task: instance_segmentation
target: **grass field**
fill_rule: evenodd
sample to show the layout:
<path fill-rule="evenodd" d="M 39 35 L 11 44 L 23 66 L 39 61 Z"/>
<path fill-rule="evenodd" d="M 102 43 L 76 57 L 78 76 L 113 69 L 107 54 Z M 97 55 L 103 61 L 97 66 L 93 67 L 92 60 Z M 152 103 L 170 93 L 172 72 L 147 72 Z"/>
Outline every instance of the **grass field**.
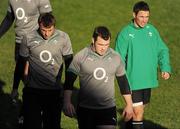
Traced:
<path fill-rule="evenodd" d="M 151 9 L 151 13 L 150 22 L 154 24 L 158 29 L 162 37 L 166 43 L 170 50 L 170 56 L 172 68 L 173 69 L 172 74 L 170 80 L 165 81 L 159 78 L 159 88 L 153 90 L 152 95 L 151 102 L 146 109 L 145 114 L 145 127 L 148 129 L 179 129 L 180 127 L 180 56 L 180 9 L 180 0 L 146 0 L 149 4 Z M 100 25 L 105 25 L 111 30 L 112 34 L 112 42 L 111 46 L 114 47 L 114 40 L 118 31 L 120 31 L 122 27 L 128 23 L 132 17 L 132 6 L 138 0 L 51 0 L 54 15 L 56 16 L 57 22 L 57 28 L 61 29 L 69 34 L 72 42 L 74 53 L 78 52 L 82 48 L 86 46 L 91 42 L 91 38 L 92 32 L 95 26 Z M 12 105 L 9 94 L 12 88 L 11 86 L 12 84 L 13 72 L 15 64 L 14 59 L 14 30 L 12 26 L 11 28 L 0 40 L 0 129 L 16 129 L 17 127 L 16 118 L 19 110 L 18 105 Z M 77 122 L 75 118 L 69 118 L 62 115 L 62 125 L 63 129 L 77 129 Z M 2 20 L 6 13 L 8 0 L 1 0 L 0 9 L 0 23 Z M 118 112 L 121 112 L 124 105 L 123 104 L 122 98 L 119 94 L 119 90 L 120 89 L 116 88 L 116 99 L 118 110 Z M 122 129 L 123 127 L 121 119 L 121 115 L 119 113 L 118 118 L 118 128 Z M 22 83 L 19 90 L 20 96 L 19 98 L 21 103 L 22 87 Z M 77 88 L 79 83 L 76 83 Z"/>

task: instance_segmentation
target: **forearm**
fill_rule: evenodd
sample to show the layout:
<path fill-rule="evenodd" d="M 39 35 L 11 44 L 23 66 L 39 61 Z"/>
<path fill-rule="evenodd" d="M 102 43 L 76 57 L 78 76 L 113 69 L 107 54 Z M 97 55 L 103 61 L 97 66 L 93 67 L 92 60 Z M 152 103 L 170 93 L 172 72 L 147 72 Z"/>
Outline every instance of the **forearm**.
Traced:
<path fill-rule="evenodd" d="M 72 90 L 64 90 L 64 103 L 71 103 Z"/>
<path fill-rule="evenodd" d="M 73 90 L 65 90 L 64 93 L 64 97 L 63 110 L 65 115 L 69 117 L 73 117 L 76 113 L 74 106 L 71 101 L 72 91 Z"/>
<path fill-rule="evenodd" d="M 65 79 L 64 88 L 64 90 L 73 90 L 73 85 L 77 77 L 77 75 L 72 72 L 68 71 L 67 71 Z"/>
<path fill-rule="evenodd" d="M 24 76 L 27 76 L 28 75 L 29 67 L 29 61 L 26 61 L 25 67 L 24 70 Z"/>
<path fill-rule="evenodd" d="M 13 23 L 14 21 L 14 16 L 11 12 L 10 14 L 8 11 L 6 16 L 2 22 L 0 26 L 0 38 L 7 32 Z"/>
<path fill-rule="evenodd" d="M 77 77 L 77 75 L 71 72 L 67 72 L 67 75 L 65 79 L 64 88 L 64 103 L 70 103 L 71 102 L 71 98 L 73 87 L 73 85 Z"/>
<path fill-rule="evenodd" d="M 120 90 L 121 94 L 123 95 L 127 94 L 131 94 L 131 92 L 128 80 L 126 76 L 127 75 L 122 75 L 124 76 L 116 77 Z"/>
<path fill-rule="evenodd" d="M 71 72 L 67 72 L 67 77 L 65 78 L 64 89 L 64 103 L 63 107 L 64 113 L 66 116 L 73 117 L 75 113 L 75 109 L 71 101 L 72 92 L 73 88 L 74 81 L 75 81 L 77 76 Z"/>
<path fill-rule="evenodd" d="M 63 56 L 65 63 L 65 70 L 67 70 L 70 64 L 73 59 L 73 55 L 71 54 L 69 55 Z"/>
<path fill-rule="evenodd" d="M 132 101 L 131 92 L 127 77 L 125 76 L 127 75 L 122 75 L 124 76 L 116 77 L 118 82 L 118 83 L 121 93 L 122 94 L 125 101 L 126 105 L 131 106 L 132 106 Z"/>
<path fill-rule="evenodd" d="M 132 103 L 132 98 L 131 94 L 125 94 L 127 95 L 123 95 L 123 97 L 127 106 L 132 106 L 133 102 Z"/>
<path fill-rule="evenodd" d="M 132 118 L 134 115 L 133 109 L 133 105 L 132 101 L 131 94 L 125 94 L 127 95 L 123 95 L 123 97 L 125 101 L 126 104 L 122 114 L 124 118 L 124 121 L 129 121 L 131 118 L 132 120 Z"/>

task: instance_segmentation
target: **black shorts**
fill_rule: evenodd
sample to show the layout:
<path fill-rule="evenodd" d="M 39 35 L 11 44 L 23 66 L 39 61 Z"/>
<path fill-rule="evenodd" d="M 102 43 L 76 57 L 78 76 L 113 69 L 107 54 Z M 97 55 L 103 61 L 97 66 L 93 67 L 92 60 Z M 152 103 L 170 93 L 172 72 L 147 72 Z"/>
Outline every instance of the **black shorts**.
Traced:
<path fill-rule="evenodd" d="M 61 114 L 62 104 L 62 98 L 60 97 L 61 91 L 62 90 L 46 90 L 34 88 L 26 87 L 23 90 L 23 97 L 22 95 L 23 101 L 23 111 L 24 121 L 23 125 L 25 129 L 41 129 L 42 123 L 43 121 L 43 125 L 45 129 L 60 129 Z"/>
<path fill-rule="evenodd" d="M 151 93 L 151 89 L 149 88 L 147 89 L 137 90 L 133 90 L 132 92 L 132 96 L 133 106 L 144 105 L 150 102 Z"/>
<path fill-rule="evenodd" d="M 115 125 L 117 124 L 116 107 L 109 108 L 105 109 L 91 109 L 82 107 L 78 107 L 77 111 L 77 115 L 78 121 L 79 129 L 94 129 L 98 126 L 103 125 Z"/>

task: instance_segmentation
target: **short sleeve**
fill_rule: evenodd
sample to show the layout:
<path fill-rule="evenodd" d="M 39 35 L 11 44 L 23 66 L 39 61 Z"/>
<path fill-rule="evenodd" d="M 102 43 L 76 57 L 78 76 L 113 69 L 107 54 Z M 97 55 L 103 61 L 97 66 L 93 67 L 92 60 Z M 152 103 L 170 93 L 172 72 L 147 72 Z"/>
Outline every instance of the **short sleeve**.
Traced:
<path fill-rule="evenodd" d="M 77 75 L 79 75 L 81 66 L 81 63 L 83 59 L 82 60 L 84 53 L 81 51 L 75 55 L 72 62 L 71 63 L 68 69 L 68 71 L 70 71 Z"/>
<path fill-rule="evenodd" d="M 70 38 L 69 37 L 67 33 L 65 37 L 65 42 L 63 48 L 62 52 L 63 50 L 62 54 L 63 52 L 63 56 L 69 55 L 74 53 L 73 52 Z"/>
<path fill-rule="evenodd" d="M 125 65 L 120 56 L 117 56 L 118 60 L 117 58 L 118 63 L 117 61 L 118 65 L 116 72 L 116 76 L 124 76 L 122 75 L 126 74 L 125 67 Z"/>
<path fill-rule="evenodd" d="M 13 13 L 13 12 L 10 2 L 8 2 L 8 6 L 7 10 L 8 12 Z"/>
<path fill-rule="evenodd" d="M 23 38 L 22 42 L 20 46 L 20 55 L 24 57 L 29 57 L 29 51 L 27 43 L 28 44 L 27 36 L 24 35 Z"/>
<path fill-rule="evenodd" d="M 40 14 L 45 13 L 52 12 L 52 8 L 49 0 L 40 0 L 39 7 Z"/>

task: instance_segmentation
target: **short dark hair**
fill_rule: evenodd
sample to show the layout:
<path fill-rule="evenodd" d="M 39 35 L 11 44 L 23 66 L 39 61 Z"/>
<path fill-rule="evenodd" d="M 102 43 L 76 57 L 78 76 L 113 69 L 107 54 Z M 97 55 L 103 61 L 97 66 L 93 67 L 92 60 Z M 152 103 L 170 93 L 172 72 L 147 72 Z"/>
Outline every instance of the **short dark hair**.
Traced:
<path fill-rule="evenodd" d="M 94 39 L 94 41 L 96 41 L 98 36 L 99 36 L 105 40 L 109 40 L 107 39 L 111 38 L 111 34 L 107 27 L 103 26 L 99 26 L 95 28 L 92 36 Z"/>
<path fill-rule="evenodd" d="M 39 26 L 41 23 L 43 26 L 48 28 L 52 26 L 55 26 L 55 21 L 56 23 L 55 17 L 50 13 L 44 13 L 40 15 L 38 21 Z"/>
<path fill-rule="evenodd" d="M 140 1 L 136 3 L 135 4 L 133 8 L 133 12 L 136 14 L 140 11 L 150 11 L 149 7 L 147 3 L 143 1 Z"/>

